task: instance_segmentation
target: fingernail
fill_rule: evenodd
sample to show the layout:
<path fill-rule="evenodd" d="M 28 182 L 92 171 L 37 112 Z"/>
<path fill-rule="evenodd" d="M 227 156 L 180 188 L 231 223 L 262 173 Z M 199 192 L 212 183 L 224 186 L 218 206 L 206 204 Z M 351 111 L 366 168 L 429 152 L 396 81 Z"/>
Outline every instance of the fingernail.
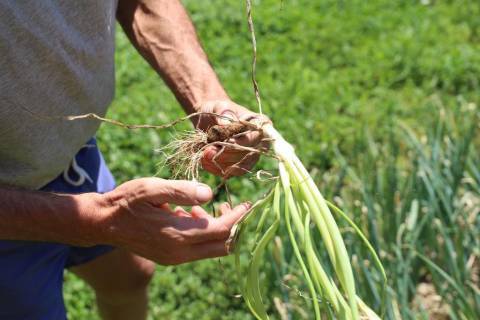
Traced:
<path fill-rule="evenodd" d="M 218 119 L 218 124 L 221 125 L 226 125 L 230 123 L 235 120 L 236 118 L 235 113 L 229 110 L 228 110 L 221 112 L 221 116 L 223 116 Z M 224 118 L 228 118 L 232 120 L 232 121 L 226 119 Z"/>
<path fill-rule="evenodd" d="M 210 188 L 206 185 L 202 184 L 198 184 L 196 188 L 196 197 L 197 201 L 202 202 L 206 202 L 210 200 L 212 196 L 212 192 Z"/>

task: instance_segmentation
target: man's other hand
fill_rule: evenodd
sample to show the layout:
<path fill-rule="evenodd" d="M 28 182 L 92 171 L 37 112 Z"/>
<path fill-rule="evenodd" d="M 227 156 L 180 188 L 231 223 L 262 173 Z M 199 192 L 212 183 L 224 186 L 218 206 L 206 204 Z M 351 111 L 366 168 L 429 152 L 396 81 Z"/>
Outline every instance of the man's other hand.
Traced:
<path fill-rule="evenodd" d="M 229 147 L 222 148 L 218 146 L 211 146 L 205 149 L 202 160 L 202 167 L 206 170 L 216 175 L 225 177 L 225 178 L 242 175 L 250 171 L 258 160 L 260 153 L 256 153 Z M 258 124 L 271 123 L 270 119 L 263 115 L 253 112 L 242 106 L 237 104 L 230 100 L 213 100 L 201 104 L 197 109 L 204 112 L 211 112 L 234 120 L 253 121 Z M 263 150 L 267 150 L 270 144 L 265 141 L 261 131 L 252 131 L 232 139 L 228 142 L 242 146 Z M 198 128 L 205 130 L 214 125 L 224 125 L 231 122 L 227 119 L 216 117 L 201 116 L 196 124 Z"/>
<path fill-rule="evenodd" d="M 124 183 L 112 191 L 100 196 L 101 209 L 104 214 L 105 243 L 124 248 L 163 265 L 174 265 L 201 259 L 224 256 L 229 253 L 228 240 L 232 227 L 251 208 L 249 203 L 240 204 L 232 209 L 227 203 L 220 206 L 220 215 L 217 219 L 198 206 L 212 199 L 212 191 L 208 186 L 196 182 L 179 180 L 165 180 L 157 178 L 142 178 Z M 190 212 L 181 207 L 173 207 L 170 205 L 192 206 Z"/>

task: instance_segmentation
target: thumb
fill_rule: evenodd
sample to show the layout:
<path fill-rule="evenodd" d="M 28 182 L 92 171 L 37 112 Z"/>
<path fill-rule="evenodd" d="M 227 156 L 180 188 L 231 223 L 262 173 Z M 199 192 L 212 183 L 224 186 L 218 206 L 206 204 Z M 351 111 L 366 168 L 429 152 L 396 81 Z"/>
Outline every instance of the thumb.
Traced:
<path fill-rule="evenodd" d="M 213 196 L 212 190 L 207 185 L 192 181 L 184 180 L 168 180 L 157 178 L 143 178 L 135 180 L 136 182 L 135 190 L 132 190 L 136 196 L 136 199 L 146 201 L 158 206 L 165 203 L 180 205 L 198 205 L 210 201 Z"/>

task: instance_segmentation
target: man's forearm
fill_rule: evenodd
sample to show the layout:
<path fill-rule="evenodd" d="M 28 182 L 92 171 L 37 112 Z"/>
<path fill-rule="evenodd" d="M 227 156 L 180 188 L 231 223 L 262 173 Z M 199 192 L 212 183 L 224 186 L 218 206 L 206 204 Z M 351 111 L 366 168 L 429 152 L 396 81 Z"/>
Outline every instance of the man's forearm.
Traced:
<path fill-rule="evenodd" d="M 180 0 L 120 0 L 117 15 L 118 19 L 129 38 L 143 56 L 165 80 L 187 112 L 191 113 L 197 111 L 196 107 L 207 100 L 229 99 L 211 66 L 199 42 L 193 25 Z"/>
<path fill-rule="evenodd" d="M 96 194 L 72 195 L 61 195 L 52 193 L 0 188 L 0 240 L 7 240 L 43 241 L 85 246 L 97 244 L 101 218 L 100 214 L 94 205 L 98 198 Z"/>

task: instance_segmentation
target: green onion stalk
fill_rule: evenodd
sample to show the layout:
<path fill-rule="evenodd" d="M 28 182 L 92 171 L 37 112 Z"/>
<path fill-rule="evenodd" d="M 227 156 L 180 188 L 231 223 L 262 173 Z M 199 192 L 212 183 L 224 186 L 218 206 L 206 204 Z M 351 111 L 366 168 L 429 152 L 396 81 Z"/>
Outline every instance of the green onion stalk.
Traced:
<path fill-rule="evenodd" d="M 268 195 L 253 206 L 252 211 L 237 227 L 236 264 L 242 295 L 250 310 L 257 319 L 264 320 L 269 318 L 260 289 L 259 273 L 261 260 L 269 244 L 278 232 L 281 223 L 285 224 L 288 235 L 287 242 L 291 245 L 295 258 L 301 269 L 312 303 L 312 313 L 317 320 L 326 318 L 351 320 L 366 319 L 381 319 L 378 315 L 363 302 L 357 295 L 354 275 L 347 250 L 340 231 L 330 209 L 348 222 L 355 230 L 366 244 L 371 253 L 385 280 L 385 272 L 377 255 L 360 230 L 341 210 L 325 200 L 307 171 L 295 153 L 293 148 L 270 123 L 262 128 L 265 135 L 272 140 L 272 148 L 275 155 L 279 160 L 278 164 L 279 176 L 274 188 Z M 257 214 L 261 214 L 256 229 L 255 245 L 246 270 L 242 269 L 240 251 L 244 238 L 245 227 Z M 312 237 L 313 232 L 319 233 L 327 252 L 332 269 L 331 275 L 327 272 L 317 252 L 317 246 Z M 260 236 L 264 226 L 269 217 L 273 216 L 273 221 L 264 233 Z M 314 228 L 309 227 L 313 224 Z"/>

